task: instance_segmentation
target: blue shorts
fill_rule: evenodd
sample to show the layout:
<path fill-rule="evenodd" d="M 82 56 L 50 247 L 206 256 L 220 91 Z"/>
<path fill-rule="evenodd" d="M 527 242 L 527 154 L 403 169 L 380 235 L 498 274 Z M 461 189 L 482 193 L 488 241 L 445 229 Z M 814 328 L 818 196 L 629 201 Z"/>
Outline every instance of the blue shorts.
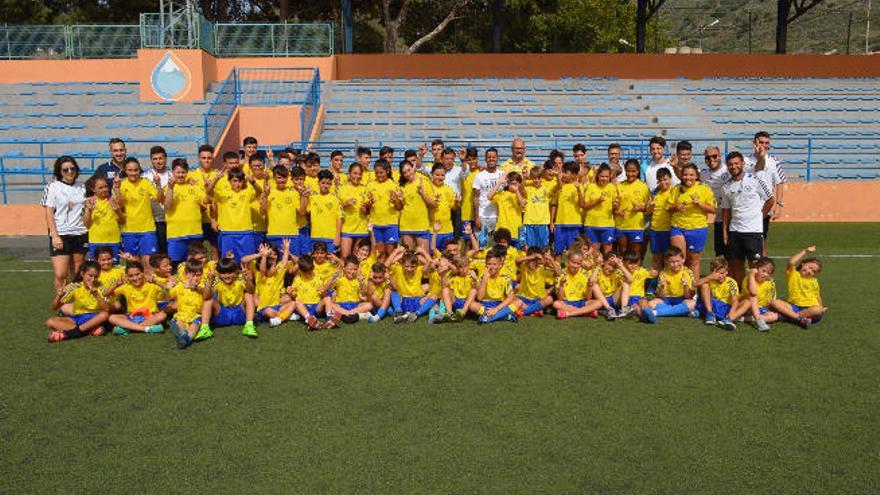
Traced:
<path fill-rule="evenodd" d="M 312 238 L 310 237 L 305 240 L 306 244 L 305 249 L 305 253 L 309 254 L 313 251 L 315 242 L 323 242 L 327 248 L 327 252 L 336 254 L 337 250 L 333 239 L 319 238 Z"/>
<path fill-rule="evenodd" d="M 480 302 L 485 310 L 487 310 L 498 307 L 501 303 L 501 301 L 493 300 L 486 300 Z"/>
<path fill-rule="evenodd" d="M 228 251 L 232 251 L 235 262 L 238 263 L 243 256 L 253 254 L 257 251 L 257 247 L 254 243 L 255 237 L 252 232 L 220 232 L 219 239 L 219 255 L 224 258 Z"/>
<path fill-rule="evenodd" d="M 586 301 L 582 300 L 575 301 L 569 300 L 563 300 L 564 304 L 574 307 L 578 308 L 582 308 L 586 305 Z"/>
<path fill-rule="evenodd" d="M 448 243 L 455 237 L 453 233 L 449 233 L 445 234 L 436 234 L 435 249 L 439 251 L 443 251 Z"/>
<path fill-rule="evenodd" d="M 207 240 L 211 245 L 216 247 L 218 244 L 218 232 L 212 228 L 210 223 L 203 223 L 202 226 L 203 233 L 202 234 L 203 239 Z"/>
<path fill-rule="evenodd" d="M 401 231 L 398 233 L 402 236 L 406 235 L 413 236 L 417 238 L 429 240 L 431 236 L 429 231 Z"/>
<path fill-rule="evenodd" d="M 140 233 L 121 233 L 123 251 L 130 254 L 138 256 L 156 254 L 158 247 L 158 240 L 155 232 L 144 232 Z"/>
<path fill-rule="evenodd" d="M 277 311 L 279 311 L 282 305 L 273 305 L 271 306 L 266 306 L 257 310 L 256 315 L 259 321 L 268 321 L 269 317 L 265 315 L 265 310 L 270 309 Z"/>
<path fill-rule="evenodd" d="M 716 318 L 723 319 L 727 318 L 730 310 L 730 305 L 713 297 L 711 297 L 712 313 Z M 707 312 L 702 300 L 698 301 L 698 308 L 700 312 L 704 317 L 707 316 Z"/>
<path fill-rule="evenodd" d="M 294 256 L 300 256 L 299 251 L 301 240 L 300 235 L 294 235 L 292 236 L 266 236 L 266 242 L 277 247 L 280 253 L 283 254 L 283 240 L 287 238 L 290 242 L 290 254 Z"/>
<path fill-rule="evenodd" d="M 616 229 L 616 239 L 627 238 L 630 243 L 643 243 L 645 239 L 645 230 L 624 230 Z"/>
<path fill-rule="evenodd" d="M 614 242 L 616 229 L 613 227 L 594 227 L 584 226 L 583 230 L 586 236 L 587 236 L 591 243 L 596 243 L 609 244 Z"/>
<path fill-rule="evenodd" d="M 198 317 L 191 322 L 187 324 L 187 323 L 177 320 L 176 318 L 172 320 L 172 322 L 177 324 L 181 329 L 188 329 L 190 325 L 196 325 L 197 327 L 201 325 L 202 320 L 201 317 Z"/>
<path fill-rule="evenodd" d="M 367 239 L 369 238 L 369 234 L 354 234 L 342 232 L 341 235 L 342 238 L 361 239 Z"/>
<path fill-rule="evenodd" d="M 762 315 L 766 314 L 770 311 L 769 307 L 762 307 L 758 309 L 759 314 Z"/>
<path fill-rule="evenodd" d="M 605 299 L 608 304 L 613 308 L 617 308 L 617 304 L 613 296 L 606 296 Z"/>
<path fill-rule="evenodd" d="M 581 225 L 556 225 L 554 234 L 555 248 L 555 254 L 560 254 L 566 250 L 572 243 L 577 236 L 581 233 L 582 229 Z"/>
<path fill-rule="evenodd" d="M 532 304 L 534 304 L 540 301 L 540 299 L 536 299 L 528 298 L 521 296 L 517 296 L 517 298 L 525 305 L 523 306 L 528 306 Z"/>
<path fill-rule="evenodd" d="M 255 247 L 257 247 L 261 244 L 266 243 L 267 236 L 265 232 L 255 232 L 253 233 L 254 243 Z"/>
<path fill-rule="evenodd" d="M 685 240 L 688 252 L 702 252 L 704 248 L 707 239 L 708 231 L 707 227 L 695 229 L 684 229 L 672 226 L 671 236 L 683 236 Z"/>
<path fill-rule="evenodd" d="M 342 308 L 349 311 L 354 309 L 361 303 L 357 302 L 338 302 L 337 304 Z"/>
<path fill-rule="evenodd" d="M 89 243 L 87 259 L 94 260 L 95 250 L 100 247 L 109 247 L 112 251 L 112 255 L 114 264 L 118 263 L 120 247 L 119 243 L 109 244 Z"/>
<path fill-rule="evenodd" d="M 232 306 L 225 306 L 221 304 L 219 308 L 218 314 L 214 317 L 212 322 L 215 327 L 220 327 L 236 325 L 242 325 L 246 323 L 246 316 L 243 304 Z"/>
<path fill-rule="evenodd" d="M 192 236 L 189 236 L 173 238 L 167 238 L 168 255 L 174 263 L 184 261 L 187 257 L 187 250 L 190 244 L 194 242 L 201 243 L 203 238 L 201 235 L 196 235 Z"/>
<path fill-rule="evenodd" d="M 543 247 L 549 245 L 549 225 L 524 225 L 521 229 L 521 233 L 520 237 L 526 246 L 531 247 Z"/>
<path fill-rule="evenodd" d="M 650 230 L 650 246 L 652 254 L 662 254 L 669 250 L 671 245 L 670 241 L 671 233 L 670 231 L 656 231 Z"/>
<path fill-rule="evenodd" d="M 452 311 L 455 311 L 460 309 L 464 309 L 464 305 L 466 301 L 466 299 L 454 298 L 453 304 L 452 307 Z"/>
<path fill-rule="evenodd" d="M 420 302 L 421 297 L 417 296 L 412 297 L 401 297 L 401 306 L 404 313 L 413 312 L 417 312 L 420 306 L 419 300 Z"/>
<path fill-rule="evenodd" d="M 641 296 L 630 296 L 627 302 L 627 306 L 636 305 L 644 298 Z"/>
<path fill-rule="evenodd" d="M 81 314 L 76 314 L 69 317 L 74 321 L 76 325 L 80 325 L 84 324 L 97 315 L 97 313 L 85 313 Z"/>
<path fill-rule="evenodd" d="M 808 308 L 810 307 L 803 306 L 799 306 L 792 303 L 788 303 L 793 311 L 796 313 L 800 312 L 800 311 Z M 815 323 L 819 323 L 822 319 L 824 315 L 821 315 L 811 318 L 811 322 L 815 324 Z"/>
<path fill-rule="evenodd" d="M 678 305 L 684 301 L 684 297 L 664 297 L 666 298 L 662 298 L 663 303 L 670 306 Z"/>
<path fill-rule="evenodd" d="M 160 301 L 162 302 L 157 302 L 157 307 L 159 311 L 164 311 L 165 308 L 169 305 L 171 301 Z"/>
<path fill-rule="evenodd" d="M 397 225 L 385 225 L 379 226 L 377 225 L 373 227 L 374 236 L 377 243 L 394 244 L 399 243 L 399 229 Z"/>

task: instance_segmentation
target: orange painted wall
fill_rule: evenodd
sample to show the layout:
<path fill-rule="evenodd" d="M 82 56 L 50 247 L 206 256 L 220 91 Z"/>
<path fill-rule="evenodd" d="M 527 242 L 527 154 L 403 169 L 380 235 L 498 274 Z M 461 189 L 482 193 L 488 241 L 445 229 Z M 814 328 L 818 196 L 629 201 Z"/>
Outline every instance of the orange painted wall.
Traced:
<path fill-rule="evenodd" d="M 784 216 L 780 221 L 787 222 L 880 222 L 880 209 L 876 208 L 876 198 L 880 196 L 880 181 L 824 181 L 811 183 L 797 182 L 786 184 Z M 45 235 L 46 231 L 43 208 L 38 205 L 0 205 L 0 235 Z M 229 141 L 230 145 L 218 150 L 219 154 L 226 150 L 238 151 L 240 143 L 237 133 L 234 139 Z"/>
<path fill-rule="evenodd" d="M 137 73 L 139 69 L 137 58 L 129 59 L 93 59 L 71 60 L 0 60 L 0 84 L 12 84 L 24 82 L 52 81 L 63 82 L 94 81 L 98 82 L 111 81 L 133 81 L 138 80 Z"/>
<path fill-rule="evenodd" d="M 239 151 L 243 138 L 249 135 L 258 137 L 260 142 L 271 146 L 275 146 L 300 140 L 300 116 L 301 106 L 287 105 L 285 106 L 259 107 L 238 107 L 234 112 L 226 129 L 215 146 L 216 150 L 215 155 L 220 158 L 225 151 Z"/>

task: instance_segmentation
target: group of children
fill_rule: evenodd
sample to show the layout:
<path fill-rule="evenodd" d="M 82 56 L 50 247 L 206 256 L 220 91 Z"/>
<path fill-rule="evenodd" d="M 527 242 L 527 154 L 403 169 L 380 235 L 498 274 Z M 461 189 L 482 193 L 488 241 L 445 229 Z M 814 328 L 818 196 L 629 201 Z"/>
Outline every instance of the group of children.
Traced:
<path fill-rule="evenodd" d="M 411 322 L 425 315 L 433 323 L 475 318 L 479 323 L 516 320 L 524 316 L 552 313 L 558 318 L 605 315 L 609 320 L 632 316 L 653 323 L 662 316 L 704 316 L 706 322 L 732 330 L 740 317 L 753 322 L 762 331 L 782 316 L 805 326 L 820 320 L 824 311 L 816 278 L 822 262 L 806 255 L 812 247 L 794 256 L 788 266 L 789 303 L 776 298 L 771 258 L 757 259 L 741 284 L 728 276 L 724 258 L 713 259 L 708 276 L 699 277 L 699 261 L 686 252 L 670 239 L 706 230 L 706 214 L 715 207 L 712 191 L 698 181 L 673 187 L 669 169 L 659 169 L 654 195 L 640 178 L 640 163 L 628 159 L 618 175 L 606 163 L 594 168 L 553 153 L 543 165 L 507 170 L 486 195 L 497 206 L 498 216 L 492 247 L 478 238 L 473 177 L 480 169 L 474 149 L 461 154 L 462 166 L 469 170 L 458 194 L 445 180 L 456 153 L 440 147 L 431 166 L 422 165 L 420 153 L 408 152 L 396 171 L 391 168 L 387 149 L 373 163 L 369 149 L 358 149 L 357 161 L 342 173 L 343 153 L 333 152 L 329 169 L 321 169 L 318 154 L 261 156 L 246 142 L 244 159 L 234 152 L 224 154 L 222 168 L 213 167 L 214 148 L 199 148 L 200 166 L 192 171 L 184 158 L 172 160 L 169 184 L 162 188 L 158 175 L 143 174 L 138 160 L 129 157 L 113 180 L 97 175 L 88 180 L 84 222 L 89 230 L 89 261 L 81 265 L 76 282 L 58 290 L 51 307 L 60 313 L 47 321 L 50 342 L 104 333 L 106 327 L 119 336 L 131 332 L 162 333 L 167 325 L 183 348 L 212 336 L 212 327 L 241 325 L 244 336 L 257 337 L 256 321 L 276 326 L 290 320 L 302 320 L 310 329 L 331 328 L 361 320 Z M 152 207 L 163 205 L 167 227 L 167 253 L 158 253 Z M 453 213 L 461 211 L 464 239 L 454 235 Z M 695 166 L 684 164 L 681 177 L 699 177 Z M 641 267 L 647 245 L 652 253 L 651 270 Z M 487 167 L 495 168 L 497 151 L 487 150 Z"/>

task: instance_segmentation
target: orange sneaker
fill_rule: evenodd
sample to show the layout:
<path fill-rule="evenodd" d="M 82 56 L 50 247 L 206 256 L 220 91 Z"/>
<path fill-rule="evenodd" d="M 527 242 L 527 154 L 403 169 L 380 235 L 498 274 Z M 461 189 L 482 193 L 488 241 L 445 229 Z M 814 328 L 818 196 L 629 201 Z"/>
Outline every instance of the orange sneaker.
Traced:
<path fill-rule="evenodd" d="M 104 327 L 99 326 L 90 332 L 90 336 L 97 337 L 104 336 L 106 332 L 105 333 Z"/>

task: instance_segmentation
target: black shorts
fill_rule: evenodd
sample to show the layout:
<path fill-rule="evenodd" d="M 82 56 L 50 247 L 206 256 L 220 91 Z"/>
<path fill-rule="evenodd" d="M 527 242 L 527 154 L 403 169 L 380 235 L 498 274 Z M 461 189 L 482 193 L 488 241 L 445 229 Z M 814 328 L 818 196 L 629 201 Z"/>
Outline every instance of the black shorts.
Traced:
<path fill-rule="evenodd" d="M 749 233 L 729 232 L 728 241 L 726 248 L 726 258 L 729 260 L 755 260 L 761 257 L 763 252 L 763 235 L 760 233 Z"/>
<path fill-rule="evenodd" d="M 767 239 L 769 235 L 769 229 L 771 221 L 771 217 L 772 216 L 768 215 L 763 217 L 763 239 Z"/>
<path fill-rule="evenodd" d="M 55 249 L 52 244 L 51 235 L 49 239 L 50 256 L 66 256 L 78 253 L 85 254 L 88 250 L 88 234 L 82 234 L 78 235 L 64 235 L 60 236 L 63 242 L 63 245 L 61 249 Z"/>
<path fill-rule="evenodd" d="M 723 222 L 715 222 L 714 225 L 713 237 L 715 257 L 722 257 L 726 255 L 726 247 L 724 243 L 723 228 Z"/>

